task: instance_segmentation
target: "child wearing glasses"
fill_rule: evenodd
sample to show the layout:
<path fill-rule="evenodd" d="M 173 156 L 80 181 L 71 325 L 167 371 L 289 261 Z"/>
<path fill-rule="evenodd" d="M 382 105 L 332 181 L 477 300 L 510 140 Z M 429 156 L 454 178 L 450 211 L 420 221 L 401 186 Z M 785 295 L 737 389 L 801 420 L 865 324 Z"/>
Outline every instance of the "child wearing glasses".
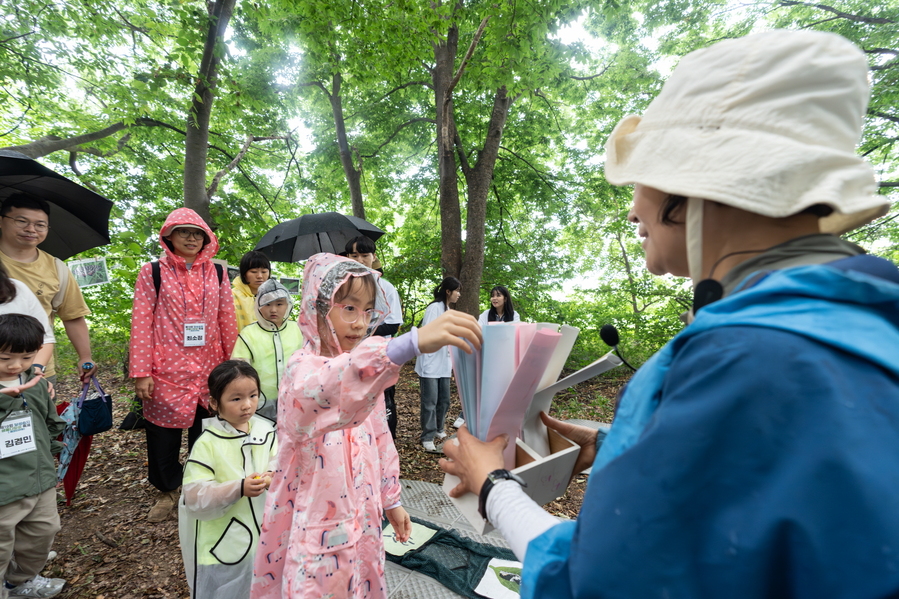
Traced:
<path fill-rule="evenodd" d="M 148 522 L 161 522 L 169 517 L 177 502 L 183 467 L 178 459 L 183 429 L 188 429 L 188 450 L 202 433 L 201 420 L 212 416 L 208 410 L 209 394 L 206 381 L 213 368 L 230 357 L 237 335 L 233 299 L 230 284 L 221 267 L 211 261 L 220 246 L 212 231 L 196 212 L 180 207 L 168 216 L 160 232 L 160 244 L 165 252 L 157 263 L 144 264 L 136 280 L 130 344 L 130 376 L 135 379 L 136 396 L 143 402 L 143 414 L 146 420 L 148 480 L 158 491 L 157 501 L 148 514 Z"/>
<path fill-rule="evenodd" d="M 453 345 L 470 352 L 468 341 L 480 348 L 480 330 L 474 317 L 452 310 L 426 326 L 392 339 L 370 335 L 384 319 L 387 306 L 376 272 L 355 261 L 331 254 L 316 254 L 305 265 L 299 322 L 306 344 L 290 358 L 280 389 L 278 409 L 278 455 L 264 514 L 256 560 L 252 599 L 315 598 L 328 596 L 382 598 L 387 596 L 381 523 L 384 514 L 393 527 L 396 540 L 406 542 L 412 522 L 400 502 L 398 455 L 387 426 L 383 390 L 397 382 L 400 365 L 417 355 Z"/>

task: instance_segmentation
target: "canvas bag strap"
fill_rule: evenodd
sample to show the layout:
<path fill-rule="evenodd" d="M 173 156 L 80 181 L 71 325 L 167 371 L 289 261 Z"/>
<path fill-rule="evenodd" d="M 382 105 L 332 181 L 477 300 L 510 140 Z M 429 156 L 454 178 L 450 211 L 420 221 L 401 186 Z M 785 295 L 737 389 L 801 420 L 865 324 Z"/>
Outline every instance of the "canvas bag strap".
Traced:
<path fill-rule="evenodd" d="M 65 297 L 70 276 L 70 271 L 64 262 L 58 258 L 54 258 L 59 282 L 59 289 L 52 299 L 51 302 L 51 309 L 53 314 L 57 313 L 59 308 L 63 302 Z"/>

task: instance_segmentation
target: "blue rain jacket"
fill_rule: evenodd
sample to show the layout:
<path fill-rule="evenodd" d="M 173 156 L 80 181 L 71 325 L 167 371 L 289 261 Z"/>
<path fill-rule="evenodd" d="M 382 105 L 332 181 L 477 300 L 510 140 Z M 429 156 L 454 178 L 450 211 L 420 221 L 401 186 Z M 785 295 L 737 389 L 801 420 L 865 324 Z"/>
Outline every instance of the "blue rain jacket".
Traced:
<path fill-rule="evenodd" d="M 889 262 L 869 256 L 856 256 L 825 265 L 798 267 L 747 278 L 753 285 L 702 309 L 693 323 L 643 366 L 628 385 L 613 426 L 597 458 L 578 520 L 556 526 L 529 543 L 523 571 L 523 598 L 729 598 L 878 598 L 899 596 L 899 270 Z"/>

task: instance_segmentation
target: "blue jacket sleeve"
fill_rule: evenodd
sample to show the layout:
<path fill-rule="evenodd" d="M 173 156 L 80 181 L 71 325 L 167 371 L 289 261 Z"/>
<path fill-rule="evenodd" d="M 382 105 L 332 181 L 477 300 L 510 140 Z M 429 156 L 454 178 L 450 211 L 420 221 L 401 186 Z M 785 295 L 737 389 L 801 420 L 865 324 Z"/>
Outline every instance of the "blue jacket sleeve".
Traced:
<path fill-rule="evenodd" d="M 715 597 L 744 598 L 883 597 L 899 591 L 899 523 L 894 502 L 899 495 L 899 388 L 893 376 L 859 358 L 791 333 L 756 327 L 724 327 L 696 335 L 678 351 L 664 381 L 659 408 L 636 444 L 591 477 L 581 512 L 567 546 L 545 535 L 531 542 L 526 558 L 522 594 L 527 597 Z M 541 591 L 532 595 L 528 589 L 568 589 L 569 595 Z M 565 577 L 567 583 L 552 585 L 549 576 Z"/>

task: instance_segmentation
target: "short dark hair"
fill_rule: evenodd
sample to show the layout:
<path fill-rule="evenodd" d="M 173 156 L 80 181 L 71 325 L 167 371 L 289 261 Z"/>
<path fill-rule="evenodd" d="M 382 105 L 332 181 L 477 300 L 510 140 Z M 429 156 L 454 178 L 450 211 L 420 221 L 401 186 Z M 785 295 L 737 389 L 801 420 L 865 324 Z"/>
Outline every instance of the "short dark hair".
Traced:
<path fill-rule="evenodd" d="M 0 351 L 10 353 L 29 353 L 38 351 L 43 344 L 45 333 L 43 325 L 34 317 L 21 314 L 5 314 L 0 316 Z"/>
<path fill-rule="evenodd" d="M 257 387 L 261 387 L 260 380 L 257 372 L 254 367 L 247 362 L 242 360 L 229 360 L 221 363 L 212 370 L 207 380 L 211 400 L 216 403 L 214 407 L 210 401 L 210 405 L 215 412 L 223 394 L 228 385 L 239 378 L 250 378 L 256 382 Z"/>
<path fill-rule="evenodd" d="M 362 235 L 350 239 L 346 244 L 345 249 L 346 254 L 355 253 L 376 253 L 376 247 L 374 241 L 369 238 L 369 237 Z"/>
<path fill-rule="evenodd" d="M 15 208 L 40 210 L 46 213 L 49 220 L 50 212 L 50 205 L 42 199 L 32 195 L 22 192 L 18 192 L 12 194 L 6 198 L 0 206 L 0 216 L 5 216 Z"/>
<path fill-rule="evenodd" d="M 239 266 L 241 281 L 245 284 L 249 284 L 246 279 L 246 275 L 250 270 L 262 268 L 271 271 L 271 265 L 268 257 L 263 252 L 252 250 L 244 254 L 244 255 L 241 259 Z"/>

